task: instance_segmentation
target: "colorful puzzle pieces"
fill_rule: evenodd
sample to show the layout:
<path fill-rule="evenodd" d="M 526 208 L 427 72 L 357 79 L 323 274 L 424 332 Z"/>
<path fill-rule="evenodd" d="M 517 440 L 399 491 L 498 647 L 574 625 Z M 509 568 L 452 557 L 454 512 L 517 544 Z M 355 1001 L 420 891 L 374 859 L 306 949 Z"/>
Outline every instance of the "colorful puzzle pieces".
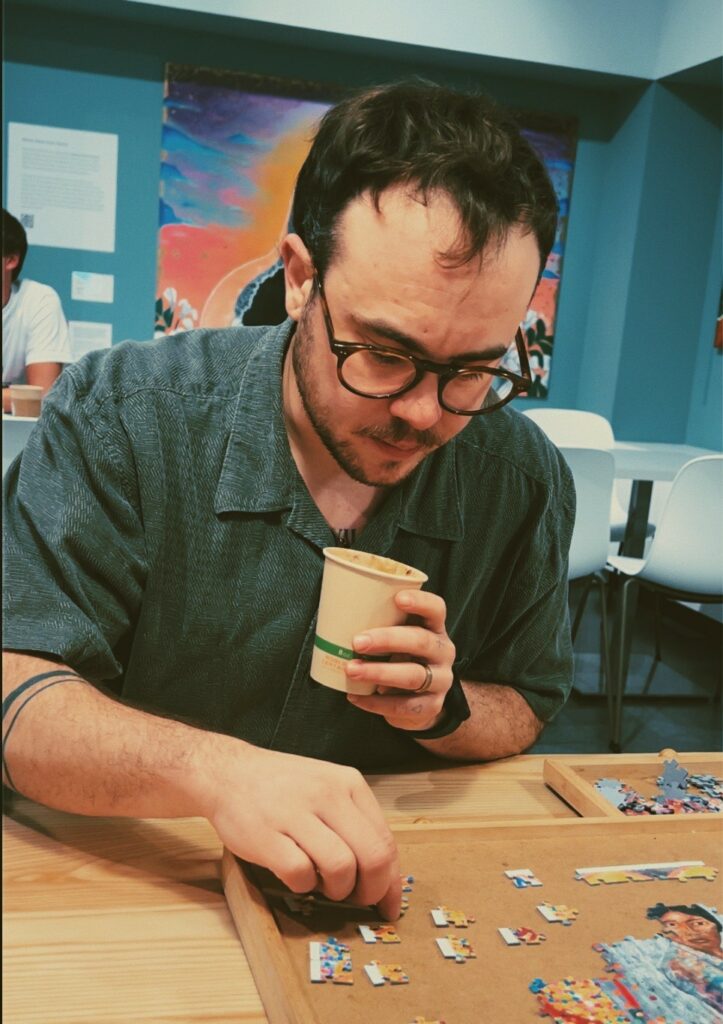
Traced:
<path fill-rule="evenodd" d="M 353 984 L 351 953 L 349 947 L 335 938 L 330 936 L 326 942 L 309 942 L 309 974 L 311 982 L 324 983 L 329 980 L 334 984 Z"/>
<path fill-rule="evenodd" d="M 718 872 L 717 868 L 705 865 L 702 861 L 687 861 L 685 862 L 675 862 L 633 865 L 617 865 L 581 868 L 576 869 L 575 876 L 577 880 L 583 880 L 593 887 L 600 884 L 614 884 L 631 881 L 674 880 L 684 882 L 694 879 L 715 880 Z"/>
<path fill-rule="evenodd" d="M 409 894 L 413 892 L 414 876 L 410 875 L 401 875 L 402 887 L 401 907 L 400 916 L 403 916 L 406 912 L 409 906 Z"/>
<path fill-rule="evenodd" d="M 430 911 L 435 926 L 440 927 L 462 927 L 466 928 L 471 923 L 475 923 L 475 918 L 459 910 L 452 910 L 445 906 L 440 906 Z"/>
<path fill-rule="evenodd" d="M 702 780 L 701 794 L 691 794 L 684 783 L 688 773 L 674 762 L 665 762 L 667 773 L 657 779 L 658 784 L 662 786 L 661 792 L 649 798 L 645 797 L 630 786 L 618 779 L 602 778 L 595 781 L 595 788 L 618 809 L 627 816 L 648 814 L 661 815 L 688 813 L 719 813 L 723 807 L 723 789 L 719 788 L 720 781 L 711 776 L 691 776 L 688 781 L 695 779 Z"/>
<path fill-rule="evenodd" d="M 468 939 L 450 934 L 446 936 L 435 940 L 444 957 L 448 959 L 453 959 L 458 963 L 463 963 L 468 959 L 476 958 L 476 954 L 473 949 Z"/>
<path fill-rule="evenodd" d="M 387 924 L 378 924 L 373 926 L 359 925 L 358 929 L 365 943 L 373 944 L 379 941 L 385 944 L 401 943 L 401 939 L 393 925 Z"/>
<path fill-rule="evenodd" d="M 376 987 L 384 985 L 388 980 L 392 985 L 409 984 L 409 978 L 400 964 L 385 964 L 377 960 L 374 960 L 364 966 L 364 970 L 372 984 Z"/>
<path fill-rule="evenodd" d="M 526 945 L 537 945 L 546 940 L 546 936 L 531 929 L 524 927 L 513 929 L 502 927 L 498 931 L 506 944 L 511 946 Z"/>
<path fill-rule="evenodd" d="M 710 798 L 717 800 L 723 800 L 723 779 L 715 777 L 711 774 L 695 774 L 689 776 L 688 783 L 703 792 Z"/>
<path fill-rule="evenodd" d="M 578 908 L 572 908 L 562 904 L 554 904 L 545 902 L 537 906 L 538 910 L 547 921 L 551 923 L 561 923 L 566 926 L 572 925 L 579 913 Z"/>
<path fill-rule="evenodd" d="M 516 888 L 538 887 L 542 886 L 542 882 L 539 880 L 531 869 L 511 869 L 504 872 L 506 876 L 512 880 L 513 884 Z"/>

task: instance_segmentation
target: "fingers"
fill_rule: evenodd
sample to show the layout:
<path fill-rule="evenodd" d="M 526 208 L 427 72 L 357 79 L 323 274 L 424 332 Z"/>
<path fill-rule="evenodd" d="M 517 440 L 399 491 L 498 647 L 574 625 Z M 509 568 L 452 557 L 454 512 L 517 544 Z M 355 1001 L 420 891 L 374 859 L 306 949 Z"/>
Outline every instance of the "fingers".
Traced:
<path fill-rule="evenodd" d="M 427 628 L 433 632 L 444 633 L 446 628 L 446 605 L 442 597 L 436 594 L 419 590 L 404 590 L 397 593 L 395 597 L 395 602 L 399 608 L 409 614 L 421 617 L 424 621 Z"/>
<path fill-rule="evenodd" d="M 294 893 L 304 893 L 312 891 L 318 885 L 318 877 L 314 863 L 304 850 L 291 838 L 273 829 L 262 829 L 256 834 L 258 854 L 251 850 L 244 844 L 237 846 L 226 839 L 225 843 L 241 858 L 269 869 Z"/>
<path fill-rule="evenodd" d="M 439 634 L 420 626 L 404 625 L 369 629 L 353 637 L 353 645 L 355 652 L 366 655 L 385 654 L 404 654 L 411 659 L 415 658 L 431 664 L 452 664 L 455 654 L 455 647 L 445 634 Z M 424 680 L 422 675 L 418 685 Z"/>
<path fill-rule="evenodd" d="M 427 669 L 425 664 L 412 661 L 398 661 L 385 663 L 377 662 L 372 663 L 354 660 L 345 665 L 346 676 L 356 681 L 363 681 L 375 684 L 380 692 L 388 690 L 400 690 L 412 692 L 418 692 L 427 679 Z M 448 674 L 430 664 L 429 668 L 432 673 L 432 681 L 425 693 L 446 692 L 449 685 Z"/>
<path fill-rule="evenodd" d="M 385 895 L 376 904 L 378 910 L 380 914 L 385 920 L 392 921 L 398 920 L 401 914 L 402 881 L 400 872 L 397 871 Z"/>
<path fill-rule="evenodd" d="M 444 694 L 400 695 L 383 694 L 367 696 L 349 695 L 347 699 L 355 706 L 367 712 L 379 715 L 395 728 L 414 731 L 427 729 L 436 724 L 443 710 L 444 702 Z"/>
<path fill-rule="evenodd" d="M 358 863 L 358 855 L 345 839 L 340 828 L 336 830 L 317 817 L 309 814 L 295 831 L 295 840 L 315 868 L 313 883 L 311 887 L 320 889 L 329 899 L 337 901 L 346 899 L 353 891 L 357 883 Z M 364 822 L 359 822 L 356 827 L 363 827 Z M 349 831 L 353 835 L 353 828 L 350 823 Z"/>
<path fill-rule="evenodd" d="M 367 851 L 367 859 L 359 873 L 354 896 L 363 905 L 376 904 L 382 916 L 388 920 L 396 920 L 400 917 L 402 888 L 400 867 L 396 843 L 377 801 L 364 779 L 354 790 L 353 795 L 354 801 L 367 822 L 371 823 L 375 837 L 373 846 Z M 371 892 L 371 887 L 378 884 L 381 895 Z"/>
<path fill-rule="evenodd" d="M 391 920 L 399 916 L 401 903 L 400 872 L 395 841 L 375 798 L 361 774 L 354 768 L 244 746 L 239 748 L 243 770 L 237 775 L 230 771 L 229 784 L 222 787 L 210 818 L 223 843 L 241 858 L 270 869 L 293 893 L 310 892 L 318 888 L 331 900 L 351 900 L 362 905 L 380 904 L 380 913 Z"/>
<path fill-rule="evenodd" d="M 323 882 L 323 891 L 331 899 L 347 899 L 361 906 L 383 904 L 385 915 L 392 919 L 399 916 L 401 901 L 400 871 L 396 843 L 376 800 L 360 773 L 353 773 L 348 791 L 339 793 L 339 800 L 329 800 L 316 822 L 307 822 L 304 832 L 298 834 L 298 840 L 315 863 Z"/>

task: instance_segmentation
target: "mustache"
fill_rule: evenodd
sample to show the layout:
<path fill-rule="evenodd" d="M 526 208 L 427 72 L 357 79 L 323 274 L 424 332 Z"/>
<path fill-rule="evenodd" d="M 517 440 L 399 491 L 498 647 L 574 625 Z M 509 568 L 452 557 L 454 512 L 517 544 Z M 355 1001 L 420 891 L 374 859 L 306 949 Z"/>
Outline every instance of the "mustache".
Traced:
<path fill-rule="evenodd" d="M 376 440 L 393 444 L 412 443 L 416 447 L 432 449 L 439 447 L 443 442 L 433 430 L 417 431 L 401 421 L 396 421 L 386 426 L 369 426 L 361 428 L 356 432 L 360 435 Z"/>

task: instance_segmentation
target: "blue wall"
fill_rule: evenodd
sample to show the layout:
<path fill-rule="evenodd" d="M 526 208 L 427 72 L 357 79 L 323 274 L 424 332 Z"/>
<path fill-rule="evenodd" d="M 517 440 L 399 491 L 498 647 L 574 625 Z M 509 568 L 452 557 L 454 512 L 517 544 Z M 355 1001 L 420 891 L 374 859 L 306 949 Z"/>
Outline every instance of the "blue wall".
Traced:
<path fill-rule="evenodd" d="M 526 66 L 502 69 L 500 61 L 442 59 L 437 51 L 424 63 L 400 46 L 378 54 L 345 52 L 184 29 L 8 5 L 6 20 L 5 120 L 114 132 L 120 137 L 116 253 L 107 254 L 35 246 L 28 257 L 27 273 L 56 287 L 70 319 L 113 321 L 113 340 L 151 337 L 155 294 L 158 184 L 163 69 L 165 60 L 355 85 L 417 73 L 462 86 L 479 85 L 506 104 L 579 118 L 579 139 L 548 405 L 592 409 L 610 417 L 618 437 L 721 445 L 720 400 L 713 394 L 720 385 L 720 358 L 709 367 L 710 341 L 718 300 L 720 234 L 714 232 L 720 177 L 713 90 L 585 76 L 562 82 Z M 72 269 L 115 274 L 116 296 L 113 306 L 71 301 L 70 276 Z M 700 380 L 709 380 L 707 402 L 700 404 Z M 647 382 L 636 391 L 632 382 L 643 379 Z"/>

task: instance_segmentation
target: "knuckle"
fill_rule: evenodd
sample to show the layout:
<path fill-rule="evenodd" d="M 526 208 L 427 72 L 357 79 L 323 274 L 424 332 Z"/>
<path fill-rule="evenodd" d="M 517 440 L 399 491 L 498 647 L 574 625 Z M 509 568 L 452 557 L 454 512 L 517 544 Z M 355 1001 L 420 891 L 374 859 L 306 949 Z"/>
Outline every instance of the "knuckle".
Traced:
<path fill-rule="evenodd" d="M 361 772 L 356 768 L 349 766 L 340 766 L 339 770 L 350 791 L 354 791 L 367 785 Z"/>
<path fill-rule="evenodd" d="M 378 873 L 392 864 L 396 855 L 396 847 L 393 838 L 390 834 L 381 834 L 371 847 L 364 858 L 364 867 L 368 870 Z"/>
<path fill-rule="evenodd" d="M 283 883 L 294 893 L 304 893 L 312 891 L 316 887 L 317 881 L 316 872 L 311 864 L 304 865 L 300 863 L 293 865 L 287 865 L 283 867 L 275 869 L 274 873 L 278 876 Z"/>
<path fill-rule="evenodd" d="M 352 880 L 356 872 L 356 860 L 351 851 L 344 853 L 340 851 L 325 857 L 319 869 L 325 883 L 332 882 L 337 883 L 347 877 L 351 874 Z M 353 884 L 349 886 L 349 891 Z"/>

